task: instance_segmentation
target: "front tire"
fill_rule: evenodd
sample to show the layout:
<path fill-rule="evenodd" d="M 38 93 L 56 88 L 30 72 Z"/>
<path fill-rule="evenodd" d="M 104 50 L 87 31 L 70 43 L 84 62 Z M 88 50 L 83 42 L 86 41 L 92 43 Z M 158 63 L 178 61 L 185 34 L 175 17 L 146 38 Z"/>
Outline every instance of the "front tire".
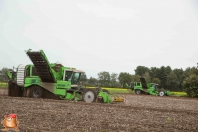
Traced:
<path fill-rule="evenodd" d="M 165 94 L 165 92 L 164 91 L 160 91 L 159 94 L 159 96 L 164 96 Z"/>
<path fill-rule="evenodd" d="M 137 89 L 136 88 L 135 93 L 139 95 L 140 93 L 141 95 L 141 90 Z"/>
<path fill-rule="evenodd" d="M 88 103 L 95 102 L 97 97 L 96 98 L 96 93 L 92 90 L 90 89 L 88 89 L 84 91 L 83 94 L 83 101 L 87 102 Z"/>

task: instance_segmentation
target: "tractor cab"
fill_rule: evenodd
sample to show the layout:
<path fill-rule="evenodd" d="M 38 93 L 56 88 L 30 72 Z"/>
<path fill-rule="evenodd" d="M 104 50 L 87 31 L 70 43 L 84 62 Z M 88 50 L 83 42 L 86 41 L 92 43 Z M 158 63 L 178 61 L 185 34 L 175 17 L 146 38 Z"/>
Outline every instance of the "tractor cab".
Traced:
<path fill-rule="evenodd" d="M 72 69 L 65 69 L 64 72 L 63 81 L 70 81 L 71 83 L 71 87 L 74 88 L 78 87 L 80 79 L 82 73 L 85 73 L 83 71 L 74 69 L 70 68 Z"/>
<path fill-rule="evenodd" d="M 156 89 L 157 89 L 158 85 L 159 84 L 154 83 L 150 83 L 150 87 L 152 87 Z"/>
<path fill-rule="evenodd" d="M 159 89 L 158 88 L 158 84 L 154 83 L 150 83 L 150 88 L 155 88 L 153 89 L 158 91 Z"/>
<path fill-rule="evenodd" d="M 158 84 L 156 83 L 149 83 L 150 87 L 149 85 L 149 88 L 154 88 L 154 90 L 158 90 Z"/>

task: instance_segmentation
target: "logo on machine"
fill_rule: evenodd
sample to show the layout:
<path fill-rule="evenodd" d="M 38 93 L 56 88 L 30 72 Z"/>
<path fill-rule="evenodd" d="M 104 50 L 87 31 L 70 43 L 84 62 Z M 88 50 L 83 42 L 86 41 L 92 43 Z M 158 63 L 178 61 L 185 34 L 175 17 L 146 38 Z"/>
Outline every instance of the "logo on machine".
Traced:
<path fill-rule="evenodd" d="M 18 127 L 19 121 L 17 119 L 17 115 L 15 114 L 8 114 L 10 115 L 6 115 L 5 114 L 4 119 L 1 123 L 1 125 L 2 123 L 5 128 L 0 130 L 4 131 L 9 131 L 7 130 L 12 129 L 16 131 L 19 131 Z"/>

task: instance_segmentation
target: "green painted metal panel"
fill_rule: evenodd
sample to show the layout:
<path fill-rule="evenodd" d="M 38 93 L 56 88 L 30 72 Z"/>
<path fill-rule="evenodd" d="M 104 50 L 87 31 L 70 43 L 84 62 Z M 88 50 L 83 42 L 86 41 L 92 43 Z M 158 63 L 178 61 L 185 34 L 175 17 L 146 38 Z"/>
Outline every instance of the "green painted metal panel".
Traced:
<path fill-rule="evenodd" d="M 64 89 L 56 89 L 54 94 L 58 95 L 65 96 L 66 90 Z"/>
<path fill-rule="evenodd" d="M 69 93 L 67 93 L 65 98 L 66 100 L 70 100 L 74 99 L 74 98 L 73 94 Z"/>
<path fill-rule="evenodd" d="M 61 89 L 70 89 L 71 87 L 71 82 L 69 81 L 57 81 L 56 88 Z"/>
<path fill-rule="evenodd" d="M 98 97 L 102 97 L 105 104 L 106 103 L 111 103 L 111 99 L 107 92 L 102 92 L 101 90 L 98 94 Z"/>
<path fill-rule="evenodd" d="M 26 76 L 25 80 L 25 84 L 34 84 L 41 85 L 41 83 L 40 79 L 36 77 L 34 78 L 28 78 L 30 77 L 27 78 Z"/>
<path fill-rule="evenodd" d="M 57 83 L 55 85 L 55 93 L 53 94 L 65 96 L 66 94 L 66 89 L 70 89 L 71 87 L 71 82 L 67 81 L 57 81 Z"/>

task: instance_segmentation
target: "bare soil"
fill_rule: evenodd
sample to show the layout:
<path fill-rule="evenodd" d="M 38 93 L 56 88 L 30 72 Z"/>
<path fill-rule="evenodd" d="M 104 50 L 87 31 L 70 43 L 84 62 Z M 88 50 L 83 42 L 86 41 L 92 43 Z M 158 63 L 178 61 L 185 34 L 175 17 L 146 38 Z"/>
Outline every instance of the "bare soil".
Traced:
<path fill-rule="evenodd" d="M 96 103 L 92 103 L 78 102 L 63 100 L 40 99 L 24 98 L 11 97 L 0 95 L 0 121 L 4 120 L 4 115 L 15 113 L 17 114 L 17 118 L 19 122 L 19 127 L 20 131 L 25 132 L 198 132 L 198 99 L 193 99 L 181 97 L 163 97 L 148 95 L 139 95 L 125 94 L 126 99 L 127 99 L 125 103 L 106 104 Z M 4 128 L 1 123 L 0 130 Z"/>
<path fill-rule="evenodd" d="M 8 95 L 8 89 L 6 88 L 0 88 L 0 95 Z"/>

